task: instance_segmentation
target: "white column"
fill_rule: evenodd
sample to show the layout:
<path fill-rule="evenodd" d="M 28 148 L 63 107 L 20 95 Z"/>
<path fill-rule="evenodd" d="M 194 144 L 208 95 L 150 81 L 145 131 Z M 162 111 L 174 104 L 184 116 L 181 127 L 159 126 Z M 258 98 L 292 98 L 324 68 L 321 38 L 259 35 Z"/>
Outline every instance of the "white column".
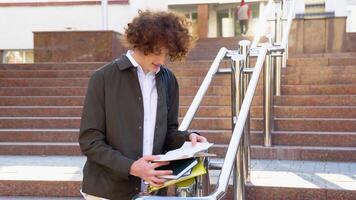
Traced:
<path fill-rule="evenodd" d="M 108 0 L 101 0 L 101 4 L 102 20 L 102 30 L 108 30 Z"/>

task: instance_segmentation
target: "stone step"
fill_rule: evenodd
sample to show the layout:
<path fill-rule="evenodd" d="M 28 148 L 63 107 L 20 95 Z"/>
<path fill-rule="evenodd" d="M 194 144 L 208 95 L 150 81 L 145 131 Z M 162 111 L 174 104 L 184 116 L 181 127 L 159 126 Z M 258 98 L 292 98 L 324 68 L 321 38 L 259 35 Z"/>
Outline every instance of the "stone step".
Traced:
<path fill-rule="evenodd" d="M 77 63 L 34 63 L 30 64 L 30 63 L 23 64 L 17 63 L 19 64 L 0 64 L 0 70 L 95 70 L 110 62 L 79 62 Z M 169 68 L 175 68 L 196 67 L 200 67 L 207 68 L 211 66 L 212 62 L 212 60 L 202 60 L 204 61 L 196 60 L 186 60 L 188 61 L 167 62 L 166 65 Z M 226 64 L 229 62 L 222 62 Z"/>
<path fill-rule="evenodd" d="M 78 86 L 83 87 L 87 87 L 89 78 L 0 78 L 0 87 L 67 87 L 71 86 L 78 87 Z M 179 86 L 183 87 L 192 86 L 200 86 L 204 78 L 204 77 L 200 76 L 195 77 L 178 77 Z M 211 86 L 231 86 L 231 80 L 224 75 L 220 75 L 213 78 L 213 83 L 212 81 Z"/>
<path fill-rule="evenodd" d="M 356 162 L 356 147 L 323 147 L 311 146 L 313 147 L 307 146 L 286 146 L 278 145 L 270 147 L 266 147 L 257 145 L 251 145 L 251 153 L 252 159 L 267 159 L 290 160 L 303 160 L 326 161 L 332 161 L 339 162 L 337 161 L 348 162 Z"/>
<path fill-rule="evenodd" d="M 77 95 L 84 96 L 88 87 L 50 87 L 0 87 L 0 95 L 3 96 L 73 96 Z M 230 95 L 231 91 L 230 86 L 219 86 L 211 85 L 207 91 L 206 95 L 224 95 L 222 96 Z M 200 86 L 186 86 L 184 87 L 180 87 L 180 96 L 195 96 Z"/>
<path fill-rule="evenodd" d="M 0 106 L 82 106 L 84 101 L 84 96 L 0 96 Z M 212 96 L 206 95 L 203 100 L 201 105 L 211 106 L 230 105 L 231 100 L 231 96 Z M 194 96 L 180 96 L 180 106 L 189 106 L 193 100 Z"/>
<path fill-rule="evenodd" d="M 82 106 L 84 101 L 85 96 L 0 96 L 0 105 L 3 106 Z"/>
<path fill-rule="evenodd" d="M 80 122 L 80 117 L 0 117 L 1 122 L 0 124 L 0 128 L 3 129 L 75 129 L 79 128 Z"/>
<path fill-rule="evenodd" d="M 319 118 L 274 118 L 274 130 L 281 131 L 317 131 L 338 132 L 356 132 L 356 119 L 341 119 Z M 251 120 L 251 130 L 262 130 L 263 126 L 263 122 L 262 118 L 255 118 Z"/>
<path fill-rule="evenodd" d="M 82 155 L 78 142 L 0 142 L 0 155 L 42 155 L 44 156 L 49 155 L 60 155 L 73 156 Z"/>
<path fill-rule="evenodd" d="M 297 58 L 292 58 L 288 59 L 288 63 L 287 66 L 290 67 L 306 67 L 325 66 L 329 66 L 327 65 L 334 66 L 335 66 L 356 65 L 356 58 L 355 60 L 354 56 L 348 56 L 346 57 L 335 57 L 329 58 L 323 57 Z"/>
<path fill-rule="evenodd" d="M 288 75 L 306 75 L 304 76 L 320 74 L 325 75 L 329 75 L 333 74 L 337 75 L 350 74 L 356 74 L 356 66 L 354 65 L 346 65 L 342 66 L 315 66 L 311 67 L 301 66 L 296 66 L 284 68 L 285 73 Z"/>
<path fill-rule="evenodd" d="M 287 85 L 295 85 L 299 84 L 304 85 L 327 84 L 329 85 L 336 84 L 355 84 L 356 82 L 356 74 L 340 74 L 336 75 L 336 74 L 329 75 L 315 76 L 317 75 L 312 76 L 308 76 L 303 74 L 304 75 L 284 75 L 282 78 L 282 84 Z"/>
<path fill-rule="evenodd" d="M 0 106 L 0 117 L 81 117 L 82 111 L 82 106 Z M 197 113 L 194 115 L 197 117 L 231 117 L 231 106 L 200 106 Z M 184 117 L 187 110 L 188 110 L 189 106 L 181 106 L 179 112 L 181 112 L 179 116 Z"/>
<path fill-rule="evenodd" d="M 1 122 L 0 125 L 0 129 L 75 129 L 79 128 L 80 124 L 80 117 L 0 117 Z M 190 126 L 190 129 L 206 129 L 231 130 L 231 117 L 195 117 Z M 183 119 L 181 118 L 178 120 L 180 121 Z"/>
<path fill-rule="evenodd" d="M 82 111 L 82 106 L 0 106 L 0 117 L 81 117 Z"/>
<path fill-rule="evenodd" d="M 0 78 L 87 78 L 91 76 L 94 72 L 94 70 L 0 70 Z"/>
<path fill-rule="evenodd" d="M 0 142 L 0 155 L 36 155 L 49 156 L 56 155 L 75 156 L 82 155 L 78 142 Z M 209 152 L 217 155 L 217 157 L 222 157 L 226 154 L 227 144 L 214 144 L 209 150 Z"/>
<path fill-rule="evenodd" d="M 95 70 L 106 64 L 105 62 L 75 62 L 73 63 L 28 63 L 24 64 L 20 63 L 14 64 L 0 64 L 0 70 L 51 70 Z"/>
<path fill-rule="evenodd" d="M 95 71 L 96 70 L 0 70 L 0 78 L 89 78 Z M 206 66 L 196 67 L 192 67 L 192 66 L 180 68 L 176 67 L 171 67 L 172 71 L 174 72 L 175 76 L 179 77 L 183 76 L 185 77 L 198 76 L 202 76 L 204 77 L 207 73 L 210 67 L 210 65 L 204 65 Z"/>
<path fill-rule="evenodd" d="M 275 117 L 280 118 L 289 118 L 293 117 L 300 118 L 356 118 L 356 106 L 275 106 L 274 111 Z M 81 117 L 82 106 L 0 106 L 0 117 Z M 200 106 L 195 116 L 198 117 L 231 117 L 231 106 Z M 263 118 L 263 106 L 253 106 L 250 111 L 251 117 L 258 118 Z M 189 107 L 190 106 L 181 106 L 179 111 L 180 113 L 179 117 L 184 117 Z"/>
<path fill-rule="evenodd" d="M 333 95 L 338 94 L 343 95 L 347 95 L 345 94 L 351 95 L 355 95 L 356 93 L 356 85 L 352 84 L 346 84 L 340 85 L 342 84 L 339 84 L 335 85 L 282 85 L 282 91 L 281 91 L 283 95 Z"/>
<path fill-rule="evenodd" d="M 334 199 L 353 200 L 356 180 L 352 178 L 356 163 L 336 162 L 296 161 L 266 160 L 251 160 L 251 181 L 247 183 L 247 189 L 248 199 L 264 200 L 287 199 L 316 199 L 327 199 L 327 197 Z M 74 200 L 80 199 L 78 192 L 80 188 L 80 182 L 82 178 L 82 169 L 85 161 L 85 157 L 79 156 L 69 156 L 65 157 L 61 156 L 0 156 L 0 167 L 8 170 L 1 170 L 0 183 L 4 187 L 0 187 L 1 199 L 6 200 Z M 209 175 L 213 190 L 219 176 L 220 170 L 210 170 Z M 230 179 L 230 185 L 227 193 L 223 199 L 229 200 L 232 199 L 232 182 Z M 4 180 L 5 177 L 13 181 Z M 63 196 L 60 198 L 55 196 Z"/>
<path fill-rule="evenodd" d="M 274 98 L 275 105 L 297 106 L 355 106 L 356 104 L 356 95 L 285 95 L 283 94 L 282 96 Z M 262 98 L 260 97 L 255 97 L 256 101 L 256 105 L 262 105 Z"/>
<path fill-rule="evenodd" d="M 0 141 L 5 142 L 76 142 L 78 141 L 79 129 L 0 129 Z"/>
<path fill-rule="evenodd" d="M 88 78 L 0 78 L 0 87 L 58 87 L 77 86 L 86 87 L 88 84 Z M 200 86 L 204 78 L 205 77 L 198 76 L 196 77 L 178 77 L 179 86 Z M 224 86 L 230 86 L 231 80 L 224 75 L 214 77 L 213 81 L 211 85 Z"/>
<path fill-rule="evenodd" d="M 0 87 L 87 87 L 89 78 L 0 78 Z"/>
<path fill-rule="evenodd" d="M 336 147 L 356 147 L 356 132 L 320 132 L 314 131 L 316 132 L 298 131 L 273 131 L 272 136 L 272 145 L 299 146 L 303 146 Z M 264 134 L 260 131 L 251 131 L 250 140 L 251 144 L 256 145 L 264 145 Z M 229 141 L 231 134 L 224 137 L 225 141 Z"/>
<path fill-rule="evenodd" d="M 87 87 L 0 87 L 0 96 L 76 96 L 74 95 L 85 96 L 87 89 Z M 230 95 L 231 91 L 229 86 L 211 86 L 207 91 L 206 95 L 224 95 L 222 96 Z M 195 96 L 199 88 L 198 86 L 192 86 L 189 87 L 180 88 L 179 94 L 183 96 Z"/>
<path fill-rule="evenodd" d="M 274 116 L 277 118 L 356 118 L 356 106 L 274 106 Z M 258 118 L 263 118 L 263 106 L 255 106 L 251 108 L 251 117 Z"/>
<path fill-rule="evenodd" d="M 0 156 L 0 164 L 1 168 L 0 173 L 0 192 L 1 196 L 36 196 L 44 198 L 60 197 L 65 198 L 62 200 L 68 200 L 64 197 L 80 198 L 80 192 L 82 176 L 82 171 L 85 160 L 85 156 Z"/>

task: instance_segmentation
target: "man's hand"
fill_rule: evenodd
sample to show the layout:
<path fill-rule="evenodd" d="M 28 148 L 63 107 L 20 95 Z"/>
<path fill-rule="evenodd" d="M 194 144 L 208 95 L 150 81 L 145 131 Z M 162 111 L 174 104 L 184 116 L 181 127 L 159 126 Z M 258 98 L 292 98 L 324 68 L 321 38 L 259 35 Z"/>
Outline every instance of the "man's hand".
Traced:
<path fill-rule="evenodd" d="M 197 142 L 207 142 L 207 139 L 206 138 L 195 133 L 191 133 L 189 136 L 189 140 L 191 141 L 193 146 L 196 145 Z"/>
<path fill-rule="evenodd" d="M 138 160 L 137 160 L 131 165 L 130 169 L 130 173 L 131 175 L 139 177 L 153 186 L 162 186 L 163 184 L 166 180 L 158 177 L 159 176 L 165 175 L 169 175 L 173 173 L 171 170 L 155 170 L 155 168 L 169 164 L 169 162 L 161 162 L 151 163 L 151 161 L 159 159 L 159 158 L 160 157 L 151 155 L 152 156 L 144 156 Z"/>

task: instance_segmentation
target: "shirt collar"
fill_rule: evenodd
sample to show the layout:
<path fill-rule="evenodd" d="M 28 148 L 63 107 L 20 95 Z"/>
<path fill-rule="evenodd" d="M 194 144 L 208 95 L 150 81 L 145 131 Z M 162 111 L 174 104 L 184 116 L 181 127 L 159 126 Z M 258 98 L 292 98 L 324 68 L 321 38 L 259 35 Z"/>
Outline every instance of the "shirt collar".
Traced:
<path fill-rule="evenodd" d="M 126 56 L 130 61 L 133 66 L 143 71 L 142 67 L 139 65 L 132 55 L 134 52 L 132 50 L 128 50 L 126 54 Z M 157 74 L 158 74 L 160 70 L 160 68 L 158 68 L 158 70 L 154 73 Z M 147 72 L 150 73 L 152 72 Z"/>

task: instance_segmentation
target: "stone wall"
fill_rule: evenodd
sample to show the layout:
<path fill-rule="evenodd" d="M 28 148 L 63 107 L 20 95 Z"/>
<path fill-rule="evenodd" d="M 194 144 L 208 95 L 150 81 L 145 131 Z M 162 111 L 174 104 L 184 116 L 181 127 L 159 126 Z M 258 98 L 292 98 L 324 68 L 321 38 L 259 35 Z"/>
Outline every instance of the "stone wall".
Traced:
<path fill-rule="evenodd" d="M 339 52 L 343 51 L 343 44 L 345 40 L 346 26 L 346 17 L 334 17 L 336 18 L 312 19 L 296 19 L 293 21 L 289 38 L 289 52 L 293 54 L 312 53 L 330 53 Z"/>
<path fill-rule="evenodd" d="M 59 31 L 55 32 L 34 32 L 34 63 L 43 62 L 107 62 L 116 58 L 126 51 L 125 50 L 120 41 L 120 34 L 113 31 Z"/>

